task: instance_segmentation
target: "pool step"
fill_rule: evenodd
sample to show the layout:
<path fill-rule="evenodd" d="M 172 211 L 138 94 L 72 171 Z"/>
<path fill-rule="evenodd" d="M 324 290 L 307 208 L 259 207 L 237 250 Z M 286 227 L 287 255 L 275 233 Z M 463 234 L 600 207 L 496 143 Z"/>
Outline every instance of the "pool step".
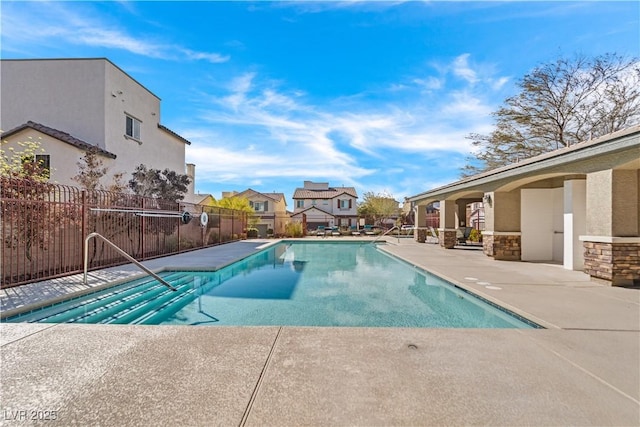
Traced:
<path fill-rule="evenodd" d="M 96 316 L 100 313 L 111 313 L 116 312 L 136 301 L 152 298 L 159 293 L 166 291 L 173 292 L 152 278 L 144 278 L 115 288 L 111 288 L 78 298 L 72 306 L 65 304 L 55 305 L 40 311 L 36 311 L 20 317 L 19 321 L 25 322 L 68 323 L 74 322 L 89 323 L 96 323 Z M 181 280 L 185 274 L 172 273 L 162 277 L 171 283 Z"/>
<path fill-rule="evenodd" d="M 194 291 L 190 281 L 180 284 L 173 283 L 171 284 L 179 290 L 175 292 L 167 289 L 166 291 L 159 294 L 154 299 L 148 299 L 134 306 L 130 306 L 114 315 L 101 321 L 100 323 L 127 324 L 134 324 L 139 323 L 138 319 L 142 318 L 153 312 L 158 308 L 177 300 L 184 298 Z"/>
<path fill-rule="evenodd" d="M 222 284 L 221 277 L 217 276 L 205 278 L 201 276 L 199 286 L 195 287 L 187 292 L 183 293 L 168 301 L 163 305 L 149 312 L 135 321 L 134 323 L 138 324 L 157 325 L 162 323 L 186 306 L 201 296 L 206 294 L 212 289 Z"/>
<path fill-rule="evenodd" d="M 184 274 L 168 282 L 178 290 L 174 292 L 158 282 L 155 282 L 156 286 L 149 288 L 113 302 L 107 306 L 103 306 L 97 307 L 89 313 L 87 313 L 77 318 L 69 319 L 69 322 L 96 323 L 112 323 L 126 313 L 138 308 L 143 307 L 160 297 L 167 294 L 175 294 L 180 293 L 185 285 L 189 286 L 189 277 Z"/>

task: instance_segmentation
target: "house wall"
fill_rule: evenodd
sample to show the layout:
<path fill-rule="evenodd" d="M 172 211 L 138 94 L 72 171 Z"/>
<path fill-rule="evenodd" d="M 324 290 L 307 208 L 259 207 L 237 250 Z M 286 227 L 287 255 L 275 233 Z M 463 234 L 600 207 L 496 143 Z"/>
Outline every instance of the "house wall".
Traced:
<path fill-rule="evenodd" d="M 118 156 L 118 168 L 130 174 L 139 164 L 144 164 L 149 168 L 163 169 L 167 168 L 182 174 L 186 174 L 185 157 L 185 143 L 157 127 L 160 122 L 160 99 L 110 62 L 104 61 L 106 78 L 104 92 L 102 96 L 105 103 L 105 131 L 106 149 Z M 129 138 L 125 134 L 125 118 L 127 114 L 135 118 L 141 122 L 140 131 L 140 142 Z"/>
<path fill-rule="evenodd" d="M 17 151 L 25 150 L 18 143 L 30 140 L 38 142 L 41 148 L 35 154 L 50 155 L 50 182 L 63 185 L 78 186 L 79 184 L 71 179 L 78 174 L 78 167 L 77 163 L 84 157 L 85 151 L 57 139 L 42 134 L 34 129 L 26 128 L 26 129 L 3 140 L 2 149 L 7 152 L 10 147 Z M 103 156 L 98 156 L 105 166 L 111 165 L 114 160 Z"/>
<path fill-rule="evenodd" d="M 346 194 L 343 194 L 337 197 L 330 200 L 331 210 L 330 210 L 334 215 L 341 216 L 346 216 L 353 217 L 357 216 L 356 199 L 353 197 Z M 351 208 L 339 208 L 338 204 L 340 200 L 350 200 Z"/>
<path fill-rule="evenodd" d="M 297 198 L 294 202 L 294 213 L 300 212 L 311 207 L 316 207 L 334 215 L 357 217 L 357 211 L 356 198 L 353 197 L 346 194 L 341 194 L 341 195 L 331 199 L 302 199 L 304 204 L 302 207 L 298 207 Z M 351 208 L 339 208 L 337 200 L 351 200 Z M 317 200 L 314 206 L 313 200 Z"/>
<path fill-rule="evenodd" d="M 68 59 L 66 60 L 0 60 L 1 99 L 0 108 L 0 130 L 8 131 L 30 120 L 68 133 L 86 142 L 108 150 L 105 146 L 105 60 L 80 60 Z"/>
<path fill-rule="evenodd" d="M 314 230 L 318 225 L 331 226 L 336 225 L 334 216 L 330 214 L 322 212 L 313 209 L 305 212 L 306 217 L 307 229 Z M 302 221 L 302 216 L 298 214 L 294 219 L 298 221 Z"/>
<path fill-rule="evenodd" d="M 267 229 L 272 229 L 276 235 L 284 233 L 286 224 L 289 219 L 286 210 L 286 202 L 283 200 L 275 200 L 255 191 L 254 193 L 244 195 L 249 201 L 254 203 L 259 202 L 267 202 L 267 210 L 263 211 L 256 211 L 255 214 L 259 219 L 257 225 L 260 230 L 265 232 L 261 233 L 264 238 L 265 237 Z"/>
<path fill-rule="evenodd" d="M 186 173 L 185 164 L 185 142 L 159 128 L 160 114 L 160 99 L 106 59 L 63 59 L 59 60 L 0 60 L 1 85 L 0 128 L 4 131 L 8 131 L 30 120 L 61 131 L 115 154 L 117 158 L 103 183 L 110 182 L 113 174 L 124 172 L 128 180 L 137 165 L 144 164 L 149 168 L 162 170 L 166 168 L 182 174 Z M 141 121 L 141 144 L 125 136 L 125 113 Z"/>

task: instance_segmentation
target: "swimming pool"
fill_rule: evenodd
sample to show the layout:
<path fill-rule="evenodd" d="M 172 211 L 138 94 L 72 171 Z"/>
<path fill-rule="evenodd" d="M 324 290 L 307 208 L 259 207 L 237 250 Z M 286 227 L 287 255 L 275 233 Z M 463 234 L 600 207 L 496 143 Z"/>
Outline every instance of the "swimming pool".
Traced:
<path fill-rule="evenodd" d="M 538 326 L 509 313 L 431 274 L 402 261 L 382 251 L 375 244 L 352 242 L 324 242 L 284 241 L 216 271 L 174 271 L 161 273 L 162 277 L 177 288 L 179 292 L 172 292 L 151 278 L 144 278 L 75 299 L 7 319 L 8 322 L 157 324 L 186 325 L 273 325 L 468 328 L 530 328 Z"/>

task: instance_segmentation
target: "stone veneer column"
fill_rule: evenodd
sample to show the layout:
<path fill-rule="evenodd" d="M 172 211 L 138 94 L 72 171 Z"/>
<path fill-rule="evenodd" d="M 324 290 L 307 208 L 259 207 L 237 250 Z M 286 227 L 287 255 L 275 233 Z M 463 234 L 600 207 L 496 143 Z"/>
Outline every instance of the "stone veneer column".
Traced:
<path fill-rule="evenodd" d="M 520 229 L 521 211 L 521 197 L 520 190 L 515 190 L 510 192 L 489 192 L 485 193 L 484 201 L 485 215 L 485 231 L 482 232 L 483 240 L 483 251 L 486 255 L 498 260 L 505 260 L 516 261 L 521 259 L 521 233 Z"/>
<path fill-rule="evenodd" d="M 418 227 L 414 232 L 414 240 L 420 243 L 424 243 L 426 240 L 426 234 L 427 236 L 426 230 L 422 227 L 426 227 L 426 205 L 419 205 L 414 207 L 415 221 L 415 226 Z"/>
<path fill-rule="evenodd" d="M 454 200 L 445 200 L 440 202 L 440 226 L 438 236 L 439 234 L 439 244 L 446 249 L 454 248 L 456 241 L 456 224 L 458 212 L 458 208 Z"/>
<path fill-rule="evenodd" d="M 613 286 L 635 286 L 640 285 L 640 238 L 605 238 L 594 236 L 581 236 L 584 248 L 584 272 L 588 274 L 593 278 L 600 279 L 610 283 Z"/>
<path fill-rule="evenodd" d="M 483 234 L 483 252 L 488 256 L 492 257 L 497 260 L 503 260 L 516 261 L 521 259 L 521 237 L 520 233 L 514 232 L 503 232 L 485 231 Z"/>
<path fill-rule="evenodd" d="M 612 286 L 630 286 L 640 284 L 640 170 L 621 169 L 600 171 L 587 174 L 586 193 L 586 235 L 580 236 L 584 249 L 584 271 L 592 277 L 609 282 Z"/>

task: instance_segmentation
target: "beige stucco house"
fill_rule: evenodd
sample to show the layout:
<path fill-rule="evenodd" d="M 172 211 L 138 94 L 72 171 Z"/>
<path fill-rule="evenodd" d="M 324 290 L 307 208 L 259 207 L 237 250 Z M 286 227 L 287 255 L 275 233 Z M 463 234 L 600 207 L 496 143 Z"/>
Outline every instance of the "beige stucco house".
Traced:
<path fill-rule="evenodd" d="M 304 181 L 303 188 L 297 188 L 294 192 L 293 199 L 295 205 L 292 220 L 306 223 L 307 230 L 313 230 L 320 226 L 326 226 L 331 227 L 336 226 L 343 227 L 358 226 L 357 205 L 357 193 L 354 187 L 330 187 L 328 183 L 317 183 L 309 181 Z"/>
<path fill-rule="evenodd" d="M 483 252 L 497 260 L 534 261 L 547 261 L 562 264 L 566 269 L 581 270 L 592 277 L 616 285 L 636 285 L 640 283 L 640 125 L 480 174 L 408 198 L 415 208 L 417 226 L 424 226 L 425 209 L 421 207 L 435 201 L 440 202 L 440 245 L 444 248 L 454 248 L 456 243 L 456 228 L 466 225 L 466 205 L 483 201 L 485 220 L 483 235 Z"/>
<path fill-rule="evenodd" d="M 268 234 L 269 230 L 273 230 L 274 235 L 281 235 L 285 233 L 285 226 L 290 221 L 290 217 L 287 211 L 287 205 L 284 193 L 262 193 L 249 188 L 241 192 L 232 194 L 237 197 L 246 198 L 255 211 L 255 217 L 258 221 L 256 227 L 260 236 L 265 238 Z"/>
<path fill-rule="evenodd" d="M 0 128 L 4 132 L 1 137 L 5 148 L 30 138 L 39 142 L 49 160 L 52 181 L 62 184 L 77 185 L 69 179 L 77 173 L 77 164 L 88 148 L 97 147 L 104 165 L 111 169 L 103 184 L 107 185 L 115 173 L 124 172 L 127 180 L 138 165 L 145 164 L 148 168 L 173 170 L 185 174 L 185 148 L 190 142 L 161 124 L 160 98 L 154 94 L 106 58 L 84 59 L 0 60 L 1 87 L 0 96 Z"/>

